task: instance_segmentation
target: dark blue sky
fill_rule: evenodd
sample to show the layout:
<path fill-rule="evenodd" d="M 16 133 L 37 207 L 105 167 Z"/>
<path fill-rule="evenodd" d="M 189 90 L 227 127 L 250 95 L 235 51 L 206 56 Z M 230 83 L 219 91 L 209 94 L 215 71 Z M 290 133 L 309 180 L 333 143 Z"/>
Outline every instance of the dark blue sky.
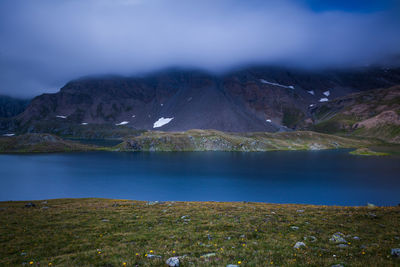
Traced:
<path fill-rule="evenodd" d="M 44 92 L 54 92 L 71 79 L 91 74 L 114 74 L 131 75 L 173 66 L 200 68 L 218 72 L 250 64 L 271 64 L 305 68 L 348 67 L 359 66 L 382 62 L 400 54 L 400 0 L 369 1 L 365 0 L 204 0 L 60 0 L 37 0 L 33 1 L 15 0 L 0 0 L 0 94 L 8 94 L 16 96 L 32 96 Z"/>

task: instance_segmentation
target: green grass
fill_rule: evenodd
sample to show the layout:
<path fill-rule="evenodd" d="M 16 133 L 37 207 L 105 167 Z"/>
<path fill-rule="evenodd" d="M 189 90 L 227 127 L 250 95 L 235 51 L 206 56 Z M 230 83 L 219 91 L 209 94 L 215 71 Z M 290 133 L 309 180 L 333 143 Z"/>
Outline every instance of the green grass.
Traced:
<path fill-rule="evenodd" d="M 256 203 L 186 202 L 172 202 L 150 205 L 146 202 L 123 200 L 95 199 L 58 199 L 44 204 L 35 200 L 36 208 L 24 208 L 25 202 L 0 202 L 0 266 L 19 266 L 23 264 L 46 266 L 50 263 L 54 266 L 123 266 L 124 261 L 128 266 L 162 266 L 170 256 L 186 256 L 181 259 L 181 266 L 225 266 L 240 261 L 242 266 L 330 266 L 336 264 L 347 266 L 395 266 L 400 264 L 399 259 L 390 257 L 390 249 L 399 247 L 400 225 L 400 207 L 349 207 L 298 205 L 283 205 Z M 348 248 L 341 248 L 328 240 L 336 232 L 344 233 Z M 306 243 L 306 248 L 296 249 L 292 248 L 298 240 Z M 148 259 L 145 254 L 161 255 L 161 259 Z M 201 258 L 206 253 L 216 253 L 215 257 Z M 317 241 L 303 240 L 313 235 Z M 299 230 L 294 230 L 290 226 L 297 226 Z"/>
<path fill-rule="evenodd" d="M 355 150 L 350 152 L 350 154 L 354 155 L 365 156 L 386 156 L 390 155 L 389 153 L 381 152 L 377 152 L 367 148 L 359 148 Z"/>

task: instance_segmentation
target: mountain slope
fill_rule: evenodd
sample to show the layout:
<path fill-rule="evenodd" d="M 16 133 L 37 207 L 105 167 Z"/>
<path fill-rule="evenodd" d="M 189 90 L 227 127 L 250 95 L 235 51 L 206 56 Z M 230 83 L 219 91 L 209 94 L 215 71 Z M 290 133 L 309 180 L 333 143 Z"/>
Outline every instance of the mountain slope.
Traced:
<path fill-rule="evenodd" d="M 84 78 L 69 82 L 58 93 L 41 95 L 35 98 L 23 113 L 16 117 L 17 124 L 31 132 L 36 132 L 36 124 L 40 122 L 79 124 L 89 127 L 93 124 L 102 124 L 123 125 L 136 129 L 172 131 L 183 131 L 191 129 L 213 129 L 234 132 L 265 131 L 272 132 L 306 128 L 308 124 L 312 124 L 313 117 L 310 106 L 318 106 L 322 101 L 344 96 L 350 93 L 358 92 L 379 87 L 389 87 L 400 83 L 400 69 L 390 69 L 372 68 L 344 71 L 311 72 L 273 68 L 258 67 L 235 71 L 222 75 L 214 75 L 199 71 L 167 70 L 140 77 L 120 77 L 116 76 Z"/>
<path fill-rule="evenodd" d="M 30 100 L 13 98 L 8 96 L 0 95 L 0 118 L 7 118 L 15 116 L 23 112 L 28 105 Z"/>
<path fill-rule="evenodd" d="M 315 122 L 315 124 L 311 129 L 322 132 L 329 133 L 341 133 L 350 134 L 356 136 L 372 137 L 381 139 L 389 142 L 400 143 L 400 86 L 395 86 L 387 89 L 380 89 L 357 93 L 342 97 L 316 107 L 312 111 Z"/>

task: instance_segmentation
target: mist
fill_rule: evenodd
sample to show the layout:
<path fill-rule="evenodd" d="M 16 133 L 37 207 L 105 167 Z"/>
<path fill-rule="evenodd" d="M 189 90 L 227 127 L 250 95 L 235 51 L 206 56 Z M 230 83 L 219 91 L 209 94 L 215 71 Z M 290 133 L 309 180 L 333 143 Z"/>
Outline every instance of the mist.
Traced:
<path fill-rule="evenodd" d="M 197 68 L 218 73 L 253 64 L 277 65 L 311 69 L 362 66 L 378 63 L 400 54 L 400 7 L 396 2 L 384 1 L 385 5 L 369 8 L 352 9 L 328 7 L 322 8 L 309 3 L 313 1 L 203 0 L 199 1 L 181 0 L 76 0 L 68 1 L 38 0 L 34 1 L 2 0 L 0 4 L 0 94 L 25 97 L 47 92 L 55 92 L 69 80 L 88 75 L 107 74 L 135 75 L 170 67 Z"/>

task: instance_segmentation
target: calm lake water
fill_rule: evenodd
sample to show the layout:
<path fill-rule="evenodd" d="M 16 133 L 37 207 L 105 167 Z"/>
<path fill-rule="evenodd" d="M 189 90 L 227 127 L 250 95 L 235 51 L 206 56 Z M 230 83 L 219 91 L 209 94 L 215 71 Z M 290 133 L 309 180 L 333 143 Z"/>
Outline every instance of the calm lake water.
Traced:
<path fill-rule="evenodd" d="M 379 205 L 397 205 L 400 201 L 400 157 L 362 157 L 349 155 L 347 150 L 333 151 L 305 151 L 250 153 L 222 152 L 129 153 L 97 152 L 29 155 L 0 155 L 0 200 L 28 200 L 58 198 L 97 197 L 141 200 L 216 201 L 251 201 L 275 203 L 300 203 L 334 205 L 364 205 L 369 202 Z"/>

